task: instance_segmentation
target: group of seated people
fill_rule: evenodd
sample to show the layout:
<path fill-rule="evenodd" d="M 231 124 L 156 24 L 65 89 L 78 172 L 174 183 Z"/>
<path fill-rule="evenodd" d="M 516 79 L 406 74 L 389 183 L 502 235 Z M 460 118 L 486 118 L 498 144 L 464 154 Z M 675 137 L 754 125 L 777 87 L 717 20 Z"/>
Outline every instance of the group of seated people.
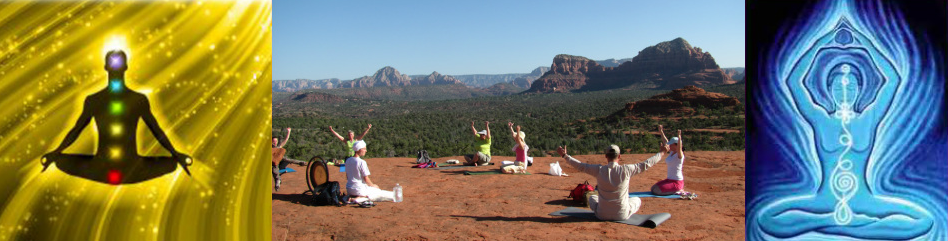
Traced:
<path fill-rule="evenodd" d="M 643 172 L 661 160 L 662 156 L 667 154 L 666 162 L 668 165 L 667 178 L 652 185 L 651 192 L 656 195 L 669 195 L 682 192 L 684 186 L 682 169 L 684 158 L 681 131 L 670 140 L 665 136 L 663 127 L 659 125 L 662 138 L 659 152 L 642 162 L 631 164 L 622 164 L 621 149 L 617 145 L 611 144 L 604 149 L 605 157 L 608 163 L 603 165 L 583 163 L 569 155 L 565 147 L 557 147 L 557 153 L 572 167 L 579 171 L 596 177 L 598 186 L 598 194 L 590 196 L 587 200 L 590 208 L 595 212 L 597 217 L 603 220 L 626 220 L 641 207 L 641 198 L 629 196 L 629 183 L 631 177 Z M 347 181 L 346 189 L 350 199 L 357 203 L 365 201 L 377 202 L 394 200 L 394 192 L 380 189 L 370 177 L 371 173 L 366 161 L 362 159 L 368 151 L 367 144 L 360 138 L 355 140 L 350 130 L 350 140 L 345 142 L 351 146 L 350 155 L 345 161 Z M 513 148 L 516 158 L 513 164 L 501 166 L 501 171 L 505 173 L 524 173 L 529 165 L 527 153 L 530 147 L 524 141 L 526 135 L 518 125 L 514 131 L 514 123 L 507 123 L 515 143 Z M 489 165 L 491 159 L 490 152 L 491 137 L 488 122 L 484 122 L 487 129 L 477 132 L 472 121 L 471 127 L 477 139 L 476 153 L 465 156 L 466 164 L 474 166 Z M 281 144 L 274 137 L 274 147 L 283 147 L 285 141 Z M 275 173 L 276 184 L 279 188 L 279 176 Z M 345 140 L 333 131 L 340 140 Z M 290 163 L 296 160 L 288 159 Z"/>

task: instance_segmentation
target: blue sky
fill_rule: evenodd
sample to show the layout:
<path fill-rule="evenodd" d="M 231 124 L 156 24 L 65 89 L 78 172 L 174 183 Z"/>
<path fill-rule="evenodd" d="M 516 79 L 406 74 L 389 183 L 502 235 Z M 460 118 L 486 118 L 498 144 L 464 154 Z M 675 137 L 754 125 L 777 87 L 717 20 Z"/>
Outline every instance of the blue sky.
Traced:
<path fill-rule="evenodd" d="M 539 66 L 550 66 L 555 55 L 566 54 L 583 56 L 596 60 L 633 57 L 643 48 L 680 37 L 710 53 L 721 67 L 745 67 L 745 12 L 744 1 L 446 1 L 338 1 L 282 0 L 274 2 L 273 19 L 273 75 L 275 80 L 304 78 L 309 79 L 339 78 L 345 80 L 370 75 L 384 66 L 392 66 L 405 75 L 429 74 L 433 71 L 449 75 L 479 74 L 526 73 Z"/>

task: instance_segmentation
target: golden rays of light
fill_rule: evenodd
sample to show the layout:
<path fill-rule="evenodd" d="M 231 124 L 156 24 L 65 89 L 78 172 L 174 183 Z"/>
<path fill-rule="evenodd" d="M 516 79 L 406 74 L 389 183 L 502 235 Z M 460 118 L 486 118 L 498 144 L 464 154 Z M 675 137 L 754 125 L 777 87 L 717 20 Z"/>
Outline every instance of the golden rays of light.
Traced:
<path fill-rule="evenodd" d="M 104 1 L 2 1 L 0 5 L 0 169 L 0 240 L 266 240 L 270 238 L 270 168 L 267 164 L 270 126 L 271 32 L 272 3 L 268 1 L 142 1 L 125 2 Z M 146 94 L 158 122 L 177 150 L 194 158 L 190 177 L 179 167 L 172 173 L 140 183 L 112 186 L 64 174 L 53 164 L 43 173 L 40 157 L 58 146 L 81 113 L 84 97 L 109 86 L 104 66 L 105 51 L 122 48 L 128 55 L 127 87 Z M 138 133 L 139 155 L 168 155 L 141 122 L 137 128 L 96 127 L 94 121 L 66 152 L 90 154 L 95 151 L 97 130 Z"/>

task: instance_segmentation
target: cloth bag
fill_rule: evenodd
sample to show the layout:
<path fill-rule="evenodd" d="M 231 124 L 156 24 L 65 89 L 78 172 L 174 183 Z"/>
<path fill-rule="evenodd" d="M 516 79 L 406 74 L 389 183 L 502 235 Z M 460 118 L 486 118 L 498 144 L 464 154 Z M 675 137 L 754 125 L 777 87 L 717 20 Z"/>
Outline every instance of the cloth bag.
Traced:
<path fill-rule="evenodd" d="M 551 163 L 550 166 L 549 174 L 552 175 L 556 176 L 560 176 L 563 174 L 562 169 L 559 164 L 558 162 L 554 163 Z"/>

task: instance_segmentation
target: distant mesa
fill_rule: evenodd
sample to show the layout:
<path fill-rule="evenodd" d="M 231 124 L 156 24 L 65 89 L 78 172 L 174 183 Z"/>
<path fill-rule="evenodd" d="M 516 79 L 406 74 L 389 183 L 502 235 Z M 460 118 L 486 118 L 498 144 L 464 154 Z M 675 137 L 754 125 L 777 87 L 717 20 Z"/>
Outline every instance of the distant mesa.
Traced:
<path fill-rule="evenodd" d="M 621 63 L 615 67 L 607 67 L 585 57 L 561 54 L 555 57 L 551 66 L 551 70 L 535 81 L 526 93 L 540 93 L 586 91 L 600 90 L 624 87 L 632 85 L 648 88 L 672 89 L 690 85 L 703 86 L 707 85 L 730 84 L 735 82 L 716 63 L 710 53 L 704 52 L 699 48 L 691 46 L 688 42 L 680 37 L 670 41 L 663 42 L 643 49 L 630 61 Z"/>
<path fill-rule="evenodd" d="M 694 112 L 694 108 L 701 106 L 708 108 L 723 107 L 730 107 L 739 105 L 740 103 L 737 98 L 731 97 L 720 93 L 708 92 L 703 89 L 693 86 L 687 86 L 683 88 L 672 90 L 672 92 L 653 96 L 648 99 L 635 102 L 627 103 L 625 108 L 617 114 L 623 113 L 628 114 L 646 113 L 649 114 L 686 114 Z"/>
<path fill-rule="evenodd" d="M 395 68 L 388 66 L 378 70 L 371 76 L 366 76 L 345 82 L 342 84 L 343 88 L 363 88 L 379 86 L 407 86 L 411 85 L 411 78 L 407 75 L 401 74 Z"/>
<path fill-rule="evenodd" d="M 314 92 L 310 92 L 308 93 L 303 93 L 291 95 L 289 99 L 296 102 L 309 103 L 338 103 L 346 101 L 341 97 L 329 94 Z"/>
<path fill-rule="evenodd" d="M 743 79 L 744 75 L 745 68 L 741 67 L 733 67 L 731 68 L 722 68 L 722 69 L 732 80 L 736 80 Z"/>
<path fill-rule="evenodd" d="M 312 80 L 305 79 L 287 80 L 274 80 L 272 84 L 272 92 L 294 92 L 299 90 L 312 89 L 328 89 L 339 88 L 340 80 L 335 78 L 330 79 Z"/>
<path fill-rule="evenodd" d="M 498 83 L 490 87 L 484 89 L 484 91 L 492 95 L 509 95 L 519 93 L 525 90 L 525 88 L 519 86 L 513 83 Z"/>

